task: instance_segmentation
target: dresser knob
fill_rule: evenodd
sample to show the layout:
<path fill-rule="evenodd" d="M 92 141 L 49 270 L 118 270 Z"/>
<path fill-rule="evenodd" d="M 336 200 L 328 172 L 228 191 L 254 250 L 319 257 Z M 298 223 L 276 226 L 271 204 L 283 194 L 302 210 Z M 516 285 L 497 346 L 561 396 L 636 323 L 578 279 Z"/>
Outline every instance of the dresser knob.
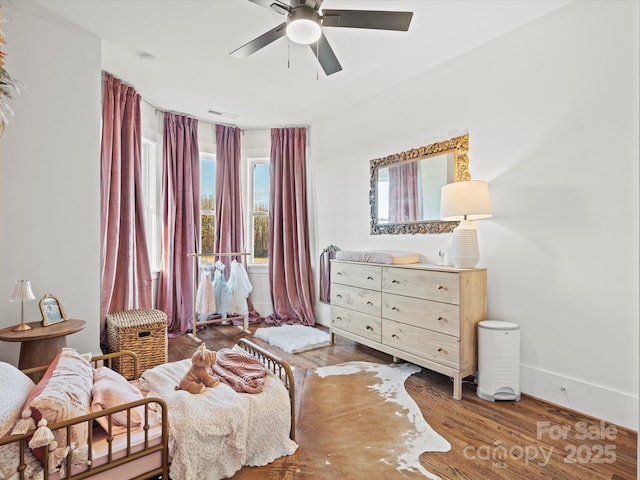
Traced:
<path fill-rule="evenodd" d="M 373 331 L 373 329 L 370 325 L 366 325 L 366 329 L 372 331 Z"/>
<path fill-rule="evenodd" d="M 394 311 L 398 311 L 400 310 L 396 307 L 394 305 L 391 309 Z"/>
<path fill-rule="evenodd" d="M 399 281 L 394 279 L 391 283 L 394 284 L 396 284 L 401 283 Z"/>
<path fill-rule="evenodd" d="M 399 339 L 398 335 L 394 334 L 390 335 L 393 337 L 391 338 Z"/>
<path fill-rule="evenodd" d="M 444 319 L 444 317 L 440 316 L 436 319 L 439 321 L 443 321 Z"/>
<path fill-rule="evenodd" d="M 438 290 L 442 290 L 446 288 L 442 285 L 438 285 L 437 288 Z"/>
<path fill-rule="evenodd" d="M 440 347 L 436 350 L 439 352 L 443 352 L 443 348 L 441 347 Z"/>
<path fill-rule="evenodd" d="M 336 297 L 338 298 L 342 298 L 342 295 L 341 294 L 337 294 Z"/>
<path fill-rule="evenodd" d="M 367 280 L 373 280 L 373 277 L 369 276 L 367 276 Z"/>
<path fill-rule="evenodd" d="M 367 305 L 372 305 L 374 304 L 370 301 L 367 301 Z"/>
<path fill-rule="evenodd" d="M 336 316 L 336 320 L 342 320 L 342 317 L 340 316 Z"/>
<path fill-rule="evenodd" d="M 341 276 L 343 275 L 342 272 L 338 271 L 337 273 L 336 271 L 336 275 Z"/>

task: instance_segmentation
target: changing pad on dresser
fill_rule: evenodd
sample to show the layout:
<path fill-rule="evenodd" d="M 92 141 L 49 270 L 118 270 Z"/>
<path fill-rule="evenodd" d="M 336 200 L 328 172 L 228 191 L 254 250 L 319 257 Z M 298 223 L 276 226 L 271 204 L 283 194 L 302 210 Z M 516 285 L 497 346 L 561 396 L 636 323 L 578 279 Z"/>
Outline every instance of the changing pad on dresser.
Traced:
<path fill-rule="evenodd" d="M 335 258 L 340 260 L 386 264 L 407 264 L 420 263 L 420 256 L 418 253 L 397 251 L 357 251 L 341 250 L 336 252 Z"/>

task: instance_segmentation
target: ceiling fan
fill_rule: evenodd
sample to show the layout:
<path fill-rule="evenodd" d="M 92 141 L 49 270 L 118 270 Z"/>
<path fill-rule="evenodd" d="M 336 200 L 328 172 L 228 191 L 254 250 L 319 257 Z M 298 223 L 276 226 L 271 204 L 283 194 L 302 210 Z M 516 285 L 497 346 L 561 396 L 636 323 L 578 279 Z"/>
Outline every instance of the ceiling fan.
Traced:
<path fill-rule="evenodd" d="M 286 21 L 233 51 L 230 55 L 241 58 L 245 58 L 282 37 L 286 35 L 291 41 L 302 44 L 308 44 L 322 67 L 326 75 L 331 75 L 343 69 L 334 52 L 322 31 L 321 27 L 329 27 L 356 28 L 401 31 L 407 31 L 413 16 L 412 12 L 320 9 L 323 0 L 248 0 L 254 3 L 287 16 Z"/>

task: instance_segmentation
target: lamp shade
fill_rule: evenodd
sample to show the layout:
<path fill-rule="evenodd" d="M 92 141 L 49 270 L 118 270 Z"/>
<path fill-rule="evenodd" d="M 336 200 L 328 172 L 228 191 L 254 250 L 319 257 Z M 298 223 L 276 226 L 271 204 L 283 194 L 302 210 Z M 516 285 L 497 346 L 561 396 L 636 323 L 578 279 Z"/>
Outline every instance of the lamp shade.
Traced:
<path fill-rule="evenodd" d="M 27 301 L 35 299 L 29 280 L 19 280 L 16 284 L 13 292 L 10 298 L 11 303 L 12 302 Z"/>
<path fill-rule="evenodd" d="M 478 180 L 455 182 L 442 186 L 441 193 L 440 216 L 442 220 L 452 221 L 469 220 L 477 220 L 487 218 L 492 216 L 492 211 L 487 182 Z"/>

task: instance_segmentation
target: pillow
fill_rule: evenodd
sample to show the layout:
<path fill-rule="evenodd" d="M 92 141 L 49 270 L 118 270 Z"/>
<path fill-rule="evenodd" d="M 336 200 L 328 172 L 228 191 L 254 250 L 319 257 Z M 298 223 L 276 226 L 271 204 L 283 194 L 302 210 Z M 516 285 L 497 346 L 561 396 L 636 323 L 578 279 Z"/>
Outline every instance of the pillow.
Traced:
<path fill-rule="evenodd" d="M 93 376 L 92 400 L 91 409 L 92 412 L 98 412 L 113 407 L 118 406 L 144 398 L 139 388 L 129 383 L 124 377 L 107 367 L 104 366 L 94 369 Z M 112 434 L 116 435 L 122 433 L 126 432 L 127 418 L 127 411 L 123 410 L 112 415 Z M 144 406 L 139 406 L 130 410 L 131 414 L 130 421 L 132 427 L 136 427 L 142 424 L 144 417 Z M 96 419 L 105 431 L 108 432 L 109 422 L 108 416 L 103 416 Z"/>
<path fill-rule="evenodd" d="M 23 405 L 36 385 L 32 380 L 15 367 L 7 363 L 0 362 L 0 404 L 0 436 L 7 435 L 21 415 Z M 9 479 L 16 474 L 19 462 L 19 441 L 0 447 L 0 479 Z M 26 475 L 34 471 L 33 457 L 26 455 L 27 465 Z"/>
<path fill-rule="evenodd" d="M 37 424 L 41 418 L 45 419 L 49 425 L 90 413 L 91 390 L 93 382 L 93 370 L 92 365 L 73 348 L 63 348 L 52 363 L 25 403 L 23 410 L 31 409 L 31 419 Z M 75 443 L 76 448 L 82 448 L 87 442 L 88 422 L 83 422 L 70 428 L 71 442 Z M 66 428 L 52 432 L 59 447 L 67 447 Z M 34 454 L 42 461 L 44 454 L 43 449 L 35 449 Z"/>
<path fill-rule="evenodd" d="M 0 362 L 0 394 L 0 436 L 6 435 L 13 427 L 20 416 L 23 406 L 33 389 L 35 385 L 31 379 L 14 366 L 4 362 Z"/>

